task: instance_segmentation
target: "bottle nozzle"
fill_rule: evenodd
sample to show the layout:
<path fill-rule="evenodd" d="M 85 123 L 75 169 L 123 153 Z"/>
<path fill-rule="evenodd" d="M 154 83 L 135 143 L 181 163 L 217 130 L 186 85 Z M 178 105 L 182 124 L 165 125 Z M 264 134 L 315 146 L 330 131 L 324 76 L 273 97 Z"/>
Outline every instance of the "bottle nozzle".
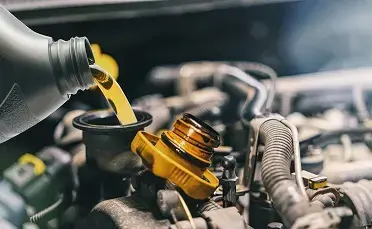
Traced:
<path fill-rule="evenodd" d="M 87 89 L 94 84 L 93 77 L 89 65 L 94 64 L 95 61 L 94 58 L 89 41 L 86 37 L 78 37 L 72 38 L 69 41 L 59 40 L 51 44 L 50 48 L 51 60 L 55 64 L 52 66 L 56 66 L 53 70 L 58 83 L 60 89 L 63 94 L 75 94 L 79 90 L 83 90 Z"/>

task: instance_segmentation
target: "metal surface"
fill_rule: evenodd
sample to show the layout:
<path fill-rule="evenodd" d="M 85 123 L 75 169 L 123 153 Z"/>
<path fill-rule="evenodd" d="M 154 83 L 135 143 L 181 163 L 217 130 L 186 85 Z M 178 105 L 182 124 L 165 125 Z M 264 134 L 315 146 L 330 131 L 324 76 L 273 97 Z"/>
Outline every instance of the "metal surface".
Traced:
<path fill-rule="evenodd" d="M 224 208 L 229 207 L 235 206 L 237 202 L 236 187 L 236 180 L 237 182 L 238 178 L 236 175 L 235 171 L 237 164 L 236 160 L 233 156 L 229 155 L 224 157 L 223 158 L 221 163 L 224 170 L 220 182 L 222 184 L 223 192 L 223 204 Z"/>
<path fill-rule="evenodd" d="M 284 119 L 284 120 L 280 121 L 285 125 L 291 130 L 292 134 L 293 143 L 294 157 L 294 161 L 295 171 L 296 175 L 299 174 L 301 174 L 302 169 L 301 160 L 300 150 L 298 134 L 297 128 L 292 124 L 288 122 L 288 121 Z M 307 198 L 307 196 L 303 180 L 300 176 L 296 176 L 296 180 L 297 184 L 299 187 L 303 195 L 303 196 Z"/>
<path fill-rule="evenodd" d="M 307 74 L 289 76 L 281 77 L 279 80 L 278 78 L 276 87 L 277 93 L 284 94 L 290 94 L 295 95 L 295 93 L 299 92 L 325 89 L 329 90 L 339 88 L 350 88 L 357 87 L 361 89 L 372 89 L 372 68 L 368 67 L 364 68 L 359 68 L 343 70 L 319 72 Z M 271 83 L 269 79 L 262 82 L 267 86 L 270 86 Z"/>

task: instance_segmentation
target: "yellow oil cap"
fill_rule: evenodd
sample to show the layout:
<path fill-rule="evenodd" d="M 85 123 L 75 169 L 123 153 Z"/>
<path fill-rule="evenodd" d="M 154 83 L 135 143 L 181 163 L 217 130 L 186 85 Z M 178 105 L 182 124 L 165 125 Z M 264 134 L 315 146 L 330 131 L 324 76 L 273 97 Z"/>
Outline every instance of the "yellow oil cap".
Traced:
<path fill-rule="evenodd" d="M 151 134 L 143 131 L 138 132 L 132 143 L 131 147 L 132 151 L 138 154 L 142 159 L 147 168 L 156 175 L 172 182 L 182 189 L 186 194 L 195 199 L 207 199 L 215 190 L 219 184 L 218 178 L 206 168 L 210 166 L 214 148 L 218 147 L 220 143 L 220 136 L 215 130 L 202 121 L 189 114 L 184 114 L 183 118 L 179 119 L 175 122 L 173 130 L 163 132 L 160 137 Z"/>

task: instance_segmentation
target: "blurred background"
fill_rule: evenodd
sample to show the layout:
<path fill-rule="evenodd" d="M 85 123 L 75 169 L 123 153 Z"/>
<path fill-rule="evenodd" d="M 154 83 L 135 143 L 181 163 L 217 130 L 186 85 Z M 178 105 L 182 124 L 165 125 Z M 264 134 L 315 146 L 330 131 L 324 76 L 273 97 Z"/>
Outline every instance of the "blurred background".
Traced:
<path fill-rule="evenodd" d="M 118 80 L 130 101 L 142 96 L 157 93 L 165 97 L 178 94 L 176 83 L 154 84 L 149 77 L 151 70 L 158 66 L 178 65 L 190 61 L 252 61 L 266 64 L 275 70 L 280 77 L 302 78 L 303 74 L 310 74 L 326 71 L 357 68 L 368 69 L 372 62 L 372 13 L 372 2 L 367 0 L 347 0 L 331 1 L 316 0 L 306 1 L 274 0 L 109 0 L 86 0 L 82 1 L 58 0 L 0 0 L 1 4 L 11 11 L 18 18 L 37 32 L 59 39 L 68 39 L 74 36 L 87 36 L 92 44 L 97 44 L 102 52 L 112 57 L 119 67 Z M 7 142 L 0 145 L 2 155 L 1 168 L 8 166 L 23 152 L 36 152 L 46 145 L 54 144 L 53 133 L 54 129 L 61 118 L 68 110 L 78 108 L 86 109 L 106 107 L 98 91 L 90 90 L 77 93 L 69 102 L 50 117 L 26 132 Z M 329 103 L 319 105 L 322 109 L 331 108 L 341 103 L 348 107 L 352 97 L 346 94 L 344 84 L 342 91 L 333 91 Z M 358 72 L 358 70 L 340 74 L 358 82 L 368 89 L 369 83 L 362 80 L 372 76 L 370 71 Z M 291 109 L 303 109 L 305 113 L 320 113 L 319 107 L 300 106 L 303 102 L 298 102 L 299 106 L 293 105 Z M 278 80 L 278 99 L 286 91 L 286 82 Z M 321 95 L 328 88 L 323 88 L 321 92 L 312 88 L 312 99 L 314 94 Z M 365 101 L 368 105 L 368 90 L 363 90 Z M 324 85 L 323 81 L 315 78 L 316 85 Z M 325 77 L 338 78 L 338 72 Z M 308 81 L 298 81 L 297 85 L 308 84 Z M 308 103 L 319 104 L 319 99 Z M 284 109 L 277 104 L 277 110 Z M 358 78 L 358 74 L 364 75 Z"/>

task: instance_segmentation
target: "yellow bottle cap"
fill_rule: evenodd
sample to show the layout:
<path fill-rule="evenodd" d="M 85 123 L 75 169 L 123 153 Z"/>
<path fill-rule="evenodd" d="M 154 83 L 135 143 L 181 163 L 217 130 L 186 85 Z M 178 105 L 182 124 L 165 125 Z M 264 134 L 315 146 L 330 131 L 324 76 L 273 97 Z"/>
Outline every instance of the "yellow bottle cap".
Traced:
<path fill-rule="evenodd" d="M 34 167 L 34 174 L 36 175 L 40 175 L 45 172 L 46 168 L 46 166 L 43 161 L 39 158 L 31 154 L 26 153 L 26 154 L 19 158 L 19 163 L 22 164 L 32 164 Z"/>

